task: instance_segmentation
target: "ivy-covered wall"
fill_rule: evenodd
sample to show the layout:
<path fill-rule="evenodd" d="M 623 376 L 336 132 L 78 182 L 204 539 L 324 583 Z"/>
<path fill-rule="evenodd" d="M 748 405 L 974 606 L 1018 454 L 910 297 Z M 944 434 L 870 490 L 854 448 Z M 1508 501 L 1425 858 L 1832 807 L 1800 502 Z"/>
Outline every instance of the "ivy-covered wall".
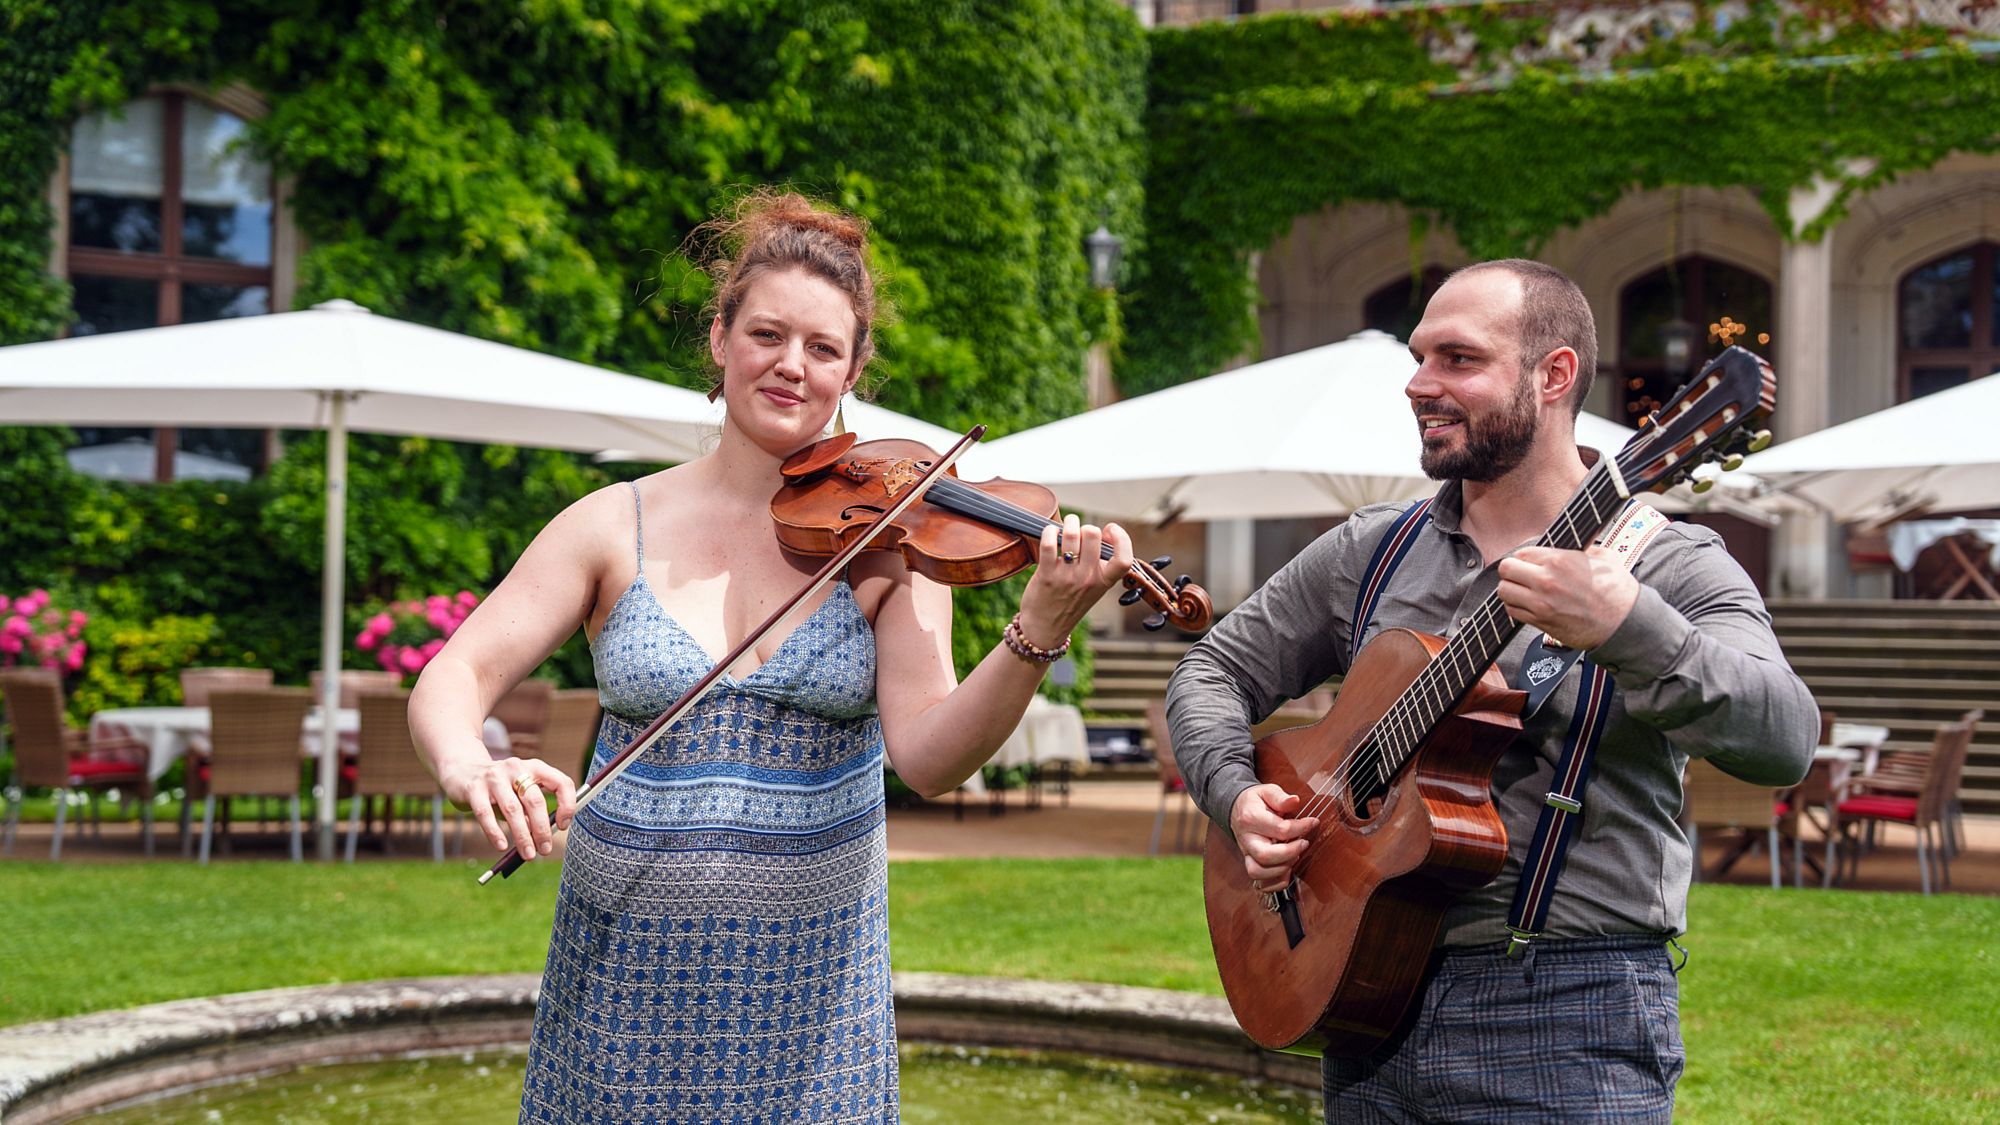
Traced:
<path fill-rule="evenodd" d="M 1652 40 L 1594 74 L 1563 61 L 1539 62 L 1557 10 L 1553 6 L 1496 4 L 1375 12 L 1271 16 L 1161 30 L 1150 36 L 1146 241 L 1130 284 L 1120 389 L 1138 394 L 1209 373 L 1255 347 L 1257 326 L 1250 256 L 1281 238 L 1298 216 L 1349 201 L 1401 203 L 1418 221 L 1449 229 L 1473 257 L 1531 255 L 1551 234 L 1604 213 L 1626 192 L 1675 186 L 1748 187 L 1789 237 L 1818 238 L 1854 194 L 1954 153 L 2000 149 L 2000 71 L 1987 44 L 1969 44 L 1935 28 L 1878 25 L 1878 8 L 1865 3 L 1807 6 L 1695 0 L 1692 29 Z M 1801 230 L 1786 212 L 1789 194 L 1817 176 L 1843 185 L 1833 208 Z M 1465 58 L 1432 47 L 1464 43 Z M 1856 175 L 1854 158 L 1873 162 Z"/>
<path fill-rule="evenodd" d="M 383 313 L 684 384 L 703 386 L 700 310 L 707 279 L 679 250 L 688 231 L 750 185 L 785 182 L 868 215 L 899 319 L 882 334 L 878 401 L 952 425 L 987 422 L 995 436 L 1081 409 L 1084 350 L 1118 330 L 1114 306 L 1088 286 L 1082 238 L 1101 221 L 1129 230 L 1138 226 L 1146 42 L 1131 14 L 1111 0 L 1017 0 L 1004 4 L 918 0 L 557 0 L 441 5 L 373 0 L 326 6 L 259 0 L 0 0 L 0 344 L 55 336 L 67 310 L 67 289 L 49 274 L 47 183 L 73 119 L 169 82 L 207 89 L 238 81 L 266 98 L 271 112 L 251 125 L 258 151 L 294 185 L 292 218 L 309 246 L 299 266 L 299 305 L 341 295 Z M 13 431 L 0 445 L 39 451 L 44 472 L 61 483 L 36 509 L 37 531 L 0 521 L 0 586 L 55 586 L 114 623 L 213 613 L 221 637 L 249 637 L 265 663 L 312 651 L 284 630 L 316 619 L 321 440 L 297 434 L 274 471 L 250 485 L 132 489 L 67 475 L 45 432 Z M 350 601 L 491 585 L 550 514 L 609 477 L 574 457 L 363 436 L 355 440 L 349 547 Z M 148 576 L 186 555 L 238 555 L 269 584 L 164 582 Z M 1009 612 L 1000 591 L 961 599 L 962 649 L 990 648 Z M 155 525 L 182 499 L 203 513 L 183 540 Z M 120 550 L 78 536 L 93 521 L 124 527 L 135 541 Z M 198 493 L 221 497 L 250 523 L 215 518 Z"/>

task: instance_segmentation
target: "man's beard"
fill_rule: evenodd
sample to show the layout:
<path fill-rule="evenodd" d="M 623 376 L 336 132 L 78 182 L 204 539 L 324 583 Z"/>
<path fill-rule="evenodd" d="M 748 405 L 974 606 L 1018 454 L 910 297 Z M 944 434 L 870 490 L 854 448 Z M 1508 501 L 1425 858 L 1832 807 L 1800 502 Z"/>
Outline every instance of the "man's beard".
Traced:
<path fill-rule="evenodd" d="M 1524 462 L 1535 438 L 1539 426 L 1530 381 L 1524 374 L 1517 383 L 1516 392 L 1502 412 L 1486 417 L 1475 417 L 1447 410 L 1441 402 L 1417 403 L 1419 413 L 1445 413 L 1462 421 L 1464 441 L 1455 449 L 1425 442 L 1419 463 L 1426 475 L 1435 480 L 1455 479 L 1490 484 Z"/>

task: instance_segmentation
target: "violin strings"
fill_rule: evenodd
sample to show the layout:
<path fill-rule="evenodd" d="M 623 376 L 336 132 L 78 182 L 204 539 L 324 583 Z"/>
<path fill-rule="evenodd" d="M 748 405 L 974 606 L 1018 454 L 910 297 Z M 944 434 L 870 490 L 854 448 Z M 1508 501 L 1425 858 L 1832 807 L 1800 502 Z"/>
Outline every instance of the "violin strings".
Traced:
<path fill-rule="evenodd" d="M 1047 526 L 1063 526 L 1056 521 L 957 481 L 941 480 L 933 483 L 925 499 L 956 511 L 979 518 L 996 526 L 1038 539 Z M 1100 557 L 1107 560 L 1116 554 L 1108 544 L 1101 544 Z"/>

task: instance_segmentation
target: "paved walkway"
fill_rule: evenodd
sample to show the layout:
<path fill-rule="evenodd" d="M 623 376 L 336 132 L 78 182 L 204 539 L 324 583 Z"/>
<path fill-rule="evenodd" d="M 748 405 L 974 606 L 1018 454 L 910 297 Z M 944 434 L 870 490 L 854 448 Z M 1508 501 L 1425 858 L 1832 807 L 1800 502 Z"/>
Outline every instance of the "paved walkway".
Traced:
<path fill-rule="evenodd" d="M 1043 857 L 1141 856 L 1148 854 L 1160 800 L 1157 782 L 1142 780 L 1090 780 L 1073 782 L 1067 807 L 1052 787 L 1045 791 L 1040 808 L 1027 808 L 1025 792 L 1005 793 L 1001 815 L 993 815 L 984 797 L 891 807 L 888 824 L 890 856 L 894 860 L 960 857 Z M 2000 895 L 2000 818 L 1976 817 L 1967 820 L 1968 850 L 1952 863 L 1953 891 Z M 1880 846 L 1860 860 L 1858 877 L 1847 885 L 1857 889 L 1907 891 L 1919 890 L 1912 831 L 1885 828 Z M 101 840 L 66 832 L 63 862 L 70 864 L 140 859 L 137 826 L 106 826 Z M 1177 827 L 1190 852 L 1199 850 L 1207 825 L 1182 795 L 1170 795 L 1161 827 L 1161 851 L 1174 852 Z M 286 836 L 277 828 L 260 834 L 253 824 L 239 826 L 233 856 L 216 855 L 216 862 L 283 860 Z M 23 824 L 10 861 L 46 860 L 51 828 L 45 824 Z M 1761 848 L 1740 858 L 1720 881 L 1747 886 L 1768 882 L 1770 869 Z M 161 823 L 157 862 L 181 862 L 171 816 Z M 393 859 L 421 862 L 427 855 L 427 837 L 401 835 Z M 1704 866 L 1711 866 L 1730 844 L 1711 832 L 1703 840 Z M 382 853 L 365 838 L 358 856 L 365 862 L 382 860 Z M 1805 849 L 1816 857 L 1824 849 L 1819 837 L 1808 834 Z"/>

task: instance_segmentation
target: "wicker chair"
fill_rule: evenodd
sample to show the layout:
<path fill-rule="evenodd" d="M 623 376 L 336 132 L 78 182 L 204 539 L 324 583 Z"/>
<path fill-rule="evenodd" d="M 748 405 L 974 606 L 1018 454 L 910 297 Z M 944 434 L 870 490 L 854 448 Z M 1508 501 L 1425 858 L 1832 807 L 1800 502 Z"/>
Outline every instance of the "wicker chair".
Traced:
<path fill-rule="evenodd" d="M 239 667 L 196 667 L 182 670 L 179 677 L 183 693 L 183 705 L 191 707 L 207 707 L 210 695 L 216 691 L 264 689 L 273 686 L 274 674 L 271 669 Z"/>
<path fill-rule="evenodd" d="M 516 755 L 538 757 L 560 769 L 568 770 L 579 785 L 586 779 L 595 748 L 600 715 L 599 695 L 594 687 L 553 691 L 549 703 L 547 721 L 531 755 L 516 749 Z"/>
<path fill-rule="evenodd" d="M 392 671 L 344 670 L 339 673 L 338 706 L 344 709 L 358 708 L 360 697 L 365 693 L 396 690 L 401 687 L 403 675 Z M 312 702 L 315 706 L 320 702 L 323 678 L 321 671 L 314 671 L 309 674 L 309 686 Z"/>
<path fill-rule="evenodd" d="M 345 861 L 354 863 L 360 827 L 362 804 L 366 798 L 381 796 L 391 800 L 404 796 L 428 797 L 431 801 L 432 860 L 443 862 L 443 796 L 414 745 L 408 722 L 408 692 L 399 690 L 391 692 L 371 692 L 360 696 L 359 752 L 353 765 L 342 766 L 343 796 L 353 797 L 345 849 Z M 387 816 L 384 823 L 383 850 L 387 853 L 393 816 Z"/>
<path fill-rule="evenodd" d="M 1696 879 L 1702 878 L 1699 835 L 1701 828 L 1731 829 L 1743 833 L 1742 844 L 1717 864 L 1711 875 L 1720 877 L 1755 844 L 1761 832 L 1770 857 L 1771 886 L 1775 889 L 1782 886 L 1779 844 L 1780 829 L 1776 790 L 1736 779 L 1705 760 L 1691 760 L 1688 765 L 1684 783 L 1683 821 L 1688 825 Z"/>
<path fill-rule="evenodd" d="M 533 756 L 539 752 L 540 740 L 549 720 L 550 704 L 557 686 L 550 680 L 529 679 L 518 684 L 495 705 L 491 717 L 499 719 L 508 732 L 510 749 L 517 756 Z"/>
<path fill-rule="evenodd" d="M 210 857 L 216 796 L 282 796 L 287 798 L 291 829 L 291 858 L 295 863 L 303 859 L 303 833 L 300 816 L 301 733 L 313 696 L 299 688 L 270 688 L 258 690 L 213 692 L 210 697 L 212 747 L 208 760 L 189 770 L 189 801 L 199 794 L 204 803 L 199 859 L 205 865 Z M 224 830 L 227 847 L 227 808 L 225 804 Z"/>
<path fill-rule="evenodd" d="M 1916 850 L 1923 894 L 1932 893 L 1932 865 L 1938 866 L 1941 885 L 1949 886 L 1949 809 L 1957 795 L 1978 711 L 1964 720 L 1941 724 L 1935 735 L 1919 791 L 1911 796 L 1868 791 L 1841 801 L 1835 809 L 1834 830 L 1828 837 L 1824 885 L 1831 885 L 1836 862 L 1845 861 L 1851 873 L 1857 869 L 1862 842 L 1857 831 L 1861 825 L 1904 824 L 1916 830 Z"/>
<path fill-rule="evenodd" d="M 135 790 L 140 801 L 145 851 L 150 855 L 153 847 L 152 788 L 144 746 L 131 739 L 91 739 L 86 732 L 71 728 L 67 723 L 60 679 L 52 670 L 37 667 L 0 670 L 0 696 L 11 731 L 15 763 L 10 792 L 17 788 L 46 787 L 54 789 L 56 814 L 49 858 L 60 860 L 69 789 L 81 789 L 91 794 L 93 815 L 103 790 L 123 786 Z M 9 799 L 1 851 L 11 853 L 20 815 L 20 802 Z"/>

